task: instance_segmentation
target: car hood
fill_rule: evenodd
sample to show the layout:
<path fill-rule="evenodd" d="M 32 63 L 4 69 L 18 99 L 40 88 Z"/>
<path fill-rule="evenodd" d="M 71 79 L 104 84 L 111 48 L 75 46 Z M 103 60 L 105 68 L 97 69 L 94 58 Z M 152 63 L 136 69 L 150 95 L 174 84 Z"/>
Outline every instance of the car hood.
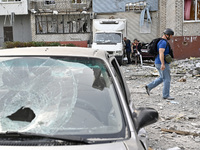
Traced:
<path fill-rule="evenodd" d="M 34 146 L 36 147 L 32 146 L 0 146 L 0 149 L 3 150 L 32 150 L 36 149 L 45 150 L 56 150 L 54 149 L 61 150 L 67 150 L 65 149 L 70 150 L 108 150 L 112 149 L 119 150 L 127 150 L 127 149 L 124 143 L 122 142 L 117 142 L 117 143 L 101 144 L 86 145 L 70 146 Z"/>

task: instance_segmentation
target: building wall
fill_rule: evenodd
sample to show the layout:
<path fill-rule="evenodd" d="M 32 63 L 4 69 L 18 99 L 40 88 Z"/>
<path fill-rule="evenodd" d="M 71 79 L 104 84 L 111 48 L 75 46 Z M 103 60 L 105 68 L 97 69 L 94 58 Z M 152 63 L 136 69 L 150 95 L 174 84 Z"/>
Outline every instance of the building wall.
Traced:
<path fill-rule="evenodd" d="M 183 24 L 183 36 L 200 36 L 200 22 L 196 22 L 194 23 L 190 22 L 192 23 L 186 22 L 184 23 Z"/>
<path fill-rule="evenodd" d="M 173 29 L 174 31 L 176 24 L 176 14 L 175 16 L 176 12 L 175 14 L 176 10 L 175 5 L 175 1 L 173 0 L 167 0 L 166 3 L 166 27 L 169 28 Z"/>
<path fill-rule="evenodd" d="M 28 14 L 28 4 L 27 2 L 29 1 L 25 0 L 22 0 L 20 1 L 11 2 L 5 3 L 6 2 L 2 3 L 0 1 L 0 16 L 3 15 L 11 15 L 12 12 L 16 13 L 15 14 L 15 15 L 19 15 Z"/>
<path fill-rule="evenodd" d="M 120 12 L 125 12 L 126 3 L 127 4 L 139 2 L 145 2 L 143 1 L 147 2 L 148 6 L 150 6 L 150 10 L 153 11 L 157 11 L 158 9 L 158 0 L 93 0 L 93 12 L 96 13 L 110 13 L 117 12 L 115 13 Z"/>
<path fill-rule="evenodd" d="M 68 18 L 72 23 L 73 19 L 75 22 L 77 18 L 72 18 L 72 20 L 70 20 L 68 16 L 75 14 L 91 14 L 92 0 L 88 0 L 84 1 L 87 3 L 72 3 L 72 1 L 66 0 L 55 0 L 55 4 L 48 4 L 48 5 L 44 3 L 46 1 L 42 0 L 39 0 L 35 1 L 30 1 L 30 5 L 29 9 L 31 10 L 31 23 L 32 41 L 36 41 L 41 42 L 39 41 L 50 42 L 59 42 L 62 44 L 76 44 L 74 45 L 85 47 L 90 39 L 91 39 L 91 35 L 90 31 L 84 33 L 82 32 L 78 32 L 74 31 L 74 33 L 70 32 L 69 33 L 63 32 L 59 32 L 59 31 L 63 30 L 59 28 L 61 24 L 60 22 L 54 23 L 57 24 L 51 28 L 55 27 L 56 30 L 57 26 L 60 30 L 56 33 L 51 32 L 47 31 L 39 33 L 38 31 L 39 27 L 36 33 L 36 28 L 38 25 L 38 23 L 36 23 L 36 19 L 35 15 L 40 16 L 57 15 L 59 16 L 64 15 L 65 19 L 63 20 L 68 20 L 65 18 Z M 45 28 L 43 29 L 47 29 L 49 24 L 44 23 L 40 26 Z M 67 21 L 63 23 L 61 20 L 63 26 Z M 38 18 L 38 22 L 42 22 Z M 80 29 L 81 27 L 83 25 L 80 25 Z M 90 25 L 88 25 L 89 29 Z"/>
<path fill-rule="evenodd" d="M 19 15 L 21 16 L 17 16 L 16 15 L 15 20 L 13 28 L 13 35 L 14 41 L 27 42 L 28 42 L 32 41 L 31 34 L 32 34 L 31 31 L 30 20 L 30 16 L 28 15 L 22 15 L 24 16 Z"/>
<path fill-rule="evenodd" d="M 101 14 L 97 15 L 97 19 L 103 18 L 107 19 L 112 16 L 115 18 L 127 19 L 127 33 L 126 37 L 132 41 L 136 38 L 142 42 L 146 43 L 151 41 L 152 39 L 157 37 L 157 28 L 159 27 L 159 23 L 158 13 L 156 12 L 151 12 L 152 21 L 151 28 L 151 33 L 140 33 L 140 13 L 128 12 L 120 12 L 122 13 L 106 14 Z"/>
<path fill-rule="evenodd" d="M 159 3 L 159 23 L 160 21 L 158 31 L 158 36 L 161 37 L 165 28 L 166 28 L 166 0 L 160 0 Z"/>
<path fill-rule="evenodd" d="M 81 41 L 86 41 L 86 43 L 89 39 L 90 41 L 91 35 L 91 33 L 81 33 L 75 34 L 77 33 L 69 34 L 36 34 L 35 20 L 35 16 L 33 13 L 31 16 L 31 27 L 32 37 L 32 41 L 37 41 L 54 42 L 61 42 L 72 41 L 76 41 L 75 43 L 79 42 L 82 43 Z"/>
<path fill-rule="evenodd" d="M 0 16 L 0 47 L 3 47 L 4 37 L 4 33 L 3 29 L 4 23 L 4 17 Z"/>
<path fill-rule="evenodd" d="M 174 58 L 177 59 L 183 59 L 193 57 L 200 57 L 200 36 L 175 36 L 171 41 L 172 48 L 174 53 Z"/>
<path fill-rule="evenodd" d="M 174 19 L 175 17 L 175 22 L 176 24 L 174 29 L 175 31 L 175 35 L 178 36 L 182 36 L 183 34 L 183 18 L 184 20 L 183 15 L 183 9 L 184 5 L 183 7 L 184 3 L 183 5 L 183 0 L 176 0 L 175 3 L 175 13 L 174 17 L 175 15 Z"/>
<path fill-rule="evenodd" d="M 174 30 L 175 34 L 175 35 L 170 42 L 174 52 L 174 55 L 175 59 L 183 59 L 193 57 L 200 57 L 200 22 L 185 22 L 184 19 L 184 0 L 160 0 L 159 6 L 160 6 L 159 12 L 159 16 L 160 20 L 159 19 L 160 25 L 160 37 L 165 28 L 170 28 Z"/>
<path fill-rule="evenodd" d="M 15 16 L 14 20 L 13 25 L 10 24 L 10 22 L 9 18 L 7 18 L 5 19 L 6 16 L 1 16 L 0 19 L 0 47 L 3 47 L 4 39 L 4 34 L 3 27 L 6 26 L 11 26 L 13 27 L 13 40 L 16 41 L 24 42 L 28 42 L 32 40 L 31 37 L 30 19 L 31 18 L 27 15 L 17 15 L 19 16 Z"/>
<path fill-rule="evenodd" d="M 45 4 L 45 0 L 30 0 L 30 6 L 29 8 L 30 10 L 33 9 L 38 12 L 41 13 L 56 11 L 59 13 L 68 13 L 78 11 L 88 11 L 90 9 L 92 0 L 86 0 L 86 3 L 79 3 L 73 4 L 71 0 L 52 0 L 56 3 L 54 4 Z"/>
<path fill-rule="evenodd" d="M 160 10 L 162 18 L 160 19 L 162 31 L 164 28 L 170 28 L 174 30 L 175 32 L 175 36 L 200 36 L 200 22 L 196 22 L 194 21 L 192 22 L 188 22 L 184 21 L 184 0 L 161 0 L 160 5 Z M 165 20 L 167 21 L 164 21 Z"/>

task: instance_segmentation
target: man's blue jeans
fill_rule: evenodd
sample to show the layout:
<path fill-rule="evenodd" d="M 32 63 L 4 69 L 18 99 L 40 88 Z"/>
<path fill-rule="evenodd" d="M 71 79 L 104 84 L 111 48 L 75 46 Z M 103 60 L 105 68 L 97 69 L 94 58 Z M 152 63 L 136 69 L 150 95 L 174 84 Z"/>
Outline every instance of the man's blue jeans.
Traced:
<path fill-rule="evenodd" d="M 150 90 L 151 90 L 163 82 L 164 83 L 163 90 L 163 98 L 166 98 L 170 96 L 170 83 L 171 81 L 170 68 L 169 64 L 165 63 L 165 69 L 163 70 L 159 69 L 161 68 L 161 64 L 155 64 L 155 66 L 159 72 L 160 77 L 154 80 L 154 81 L 147 85 L 149 89 Z"/>

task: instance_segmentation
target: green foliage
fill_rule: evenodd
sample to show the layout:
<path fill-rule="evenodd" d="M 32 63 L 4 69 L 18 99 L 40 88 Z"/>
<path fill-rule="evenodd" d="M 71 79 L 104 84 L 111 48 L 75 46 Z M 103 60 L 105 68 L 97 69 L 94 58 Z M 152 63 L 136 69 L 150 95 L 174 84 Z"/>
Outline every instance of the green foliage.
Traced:
<path fill-rule="evenodd" d="M 53 43 L 48 43 L 48 46 L 58 46 L 62 45 L 58 42 L 51 42 Z"/>
<path fill-rule="evenodd" d="M 33 42 L 33 45 L 31 46 L 39 47 L 43 46 L 47 46 L 47 43 L 45 42 Z"/>
<path fill-rule="evenodd" d="M 67 46 L 74 47 L 77 46 L 71 43 L 64 45 L 66 44 L 62 44 L 62 45 L 58 42 L 33 42 L 35 41 L 31 42 L 20 42 L 16 41 L 18 42 L 5 42 L 4 44 L 4 48 L 9 48 L 24 47 L 35 47 L 50 46 Z"/>
<path fill-rule="evenodd" d="M 67 44 L 65 45 L 67 46 L 74 47 L 77 46 L 71 43 Z"/>

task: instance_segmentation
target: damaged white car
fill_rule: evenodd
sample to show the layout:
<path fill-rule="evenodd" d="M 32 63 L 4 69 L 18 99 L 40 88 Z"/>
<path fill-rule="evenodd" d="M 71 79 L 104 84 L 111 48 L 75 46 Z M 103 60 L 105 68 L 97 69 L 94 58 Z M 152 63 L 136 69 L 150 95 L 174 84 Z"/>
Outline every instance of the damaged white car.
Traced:
<path fill-rule="evenodd" d="M 147 136 L 143 127 L 157 121 L 158 117 L 158 112 L 152 108 L 135 108 L 125 81 L 115 57 L 108 55 L 105 51 L 95 50 L 87 48 L 67 47 L 33 47 L 29 48 L 25 48 L 5 49 L 0 51 L 0 140 L 0 150 L 35 150 L 33 149 L 47 150 L 108 150 L 112 149 L 117 150 L 144 150 L 148 149 Z"/>

